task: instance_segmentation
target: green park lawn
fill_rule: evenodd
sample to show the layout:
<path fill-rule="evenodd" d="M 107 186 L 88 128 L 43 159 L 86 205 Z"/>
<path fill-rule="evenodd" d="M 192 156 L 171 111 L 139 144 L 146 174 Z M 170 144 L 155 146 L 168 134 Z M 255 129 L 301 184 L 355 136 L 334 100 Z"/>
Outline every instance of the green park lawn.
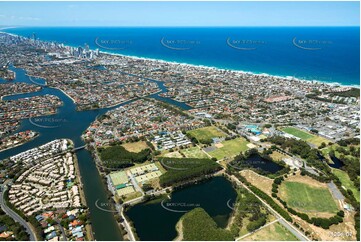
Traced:
<path fill-rule="evenodd" d="M 235 156 L 239 154 L 240 152 L 244 152 L 248 149 L 247 145 L 249 142 L 243 138 L 236 138 L 236 139 L 224 141 L 221 143 L 224 147 L 217 148 L 214 150 L 207 153 L 210 155 L 218 160 L 220 160 L 226 158 L 230 158 Z"/>
<path fill-rule="evenodd" d="M 185 149 L 180 152 L 182 153 L 188 158 L 209 158 L 204 152 L 197 147 L 190 147 L 192 148 Z"/>
<path fill-rule="evenodd" d="M 279 189 L 282 199 L 286 202 L 288 206 L 298 210 L 298 211 L 307 213 L 308 212 L 318 212 L 337 213 L 338 209 L 336 202 L 333 198 L 328 188 L 322 187 L 314 187 L 307 184 L 298 182 L 285 181 L 280 185 Z"/>
<path fill-rule="evenodd" d="M 359 203 L 360 201 L 360 191 L 356 190 L 358 189 L 356 188 L 346 172 L 338 169 L 332 169 L 332 173 L 334 173 L 340 180 L 342 184 L 346 189 L 350 189 L 353 192 L 354 196 Z"/>
<path fill-rule="evenodd" d="M 193 130 L 186 132 L 189 134 L 193 137 L 197 139 L 198 141 L 202 143 L 202 141 L 207 140 L 214 138 L 226 137 L 226 134 L 215 127 L 213 126 L 207 126 L 209 127 L 205 127 Z"/>
<path fill-rule="evenodd" d="M 244 238 L 241 240 L 252 241 L 298 241 L 298 240 L 294 235 L 278 222 L 276 222 L 252 234 L 251 235 Z"/>

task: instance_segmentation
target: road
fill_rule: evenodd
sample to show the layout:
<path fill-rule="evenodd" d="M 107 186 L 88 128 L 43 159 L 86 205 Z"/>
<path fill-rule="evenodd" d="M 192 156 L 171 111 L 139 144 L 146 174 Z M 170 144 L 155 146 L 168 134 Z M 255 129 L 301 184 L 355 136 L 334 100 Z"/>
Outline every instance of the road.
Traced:
<path fill-rule="evenodd" d="M 36 239 L 35 232 L 33 231 L 31 226 L 21 217 L 15 212 L 8 207 L 4 199 L 4 192 L 6 191 L 7 187 L 5 187 L 1 186 L 0 199 L 0 204 L 2 209 L 5 213 L 11 217 L 17 222 L 23 226 L 26 230 L 30 237 L 30 241 L 36 241 Z"/>
<path fill-rule="evenodd" d="M 61 222 L 57 219 L 55 219 L 55 221 L 58 225 L 62 234 L 62 237 L 61 241 L 67 241 L 67 239 L 66 234 L 64 229 L 60 223 Z"/>
<path fill-rule="evenodd" d="M 233 175 L 228 177 L 232 178 L 231 179 L 237 183 L 237 185 L 241 185 L 242 186 L 255 196 L 258 199 L 274 214 L 281 224 L 285 227 L 295 236 L 301 241 L 310 241 L 310 239 L 309 239 L 299 231 L 290 223 L 287 221 L 279 214 L 269 205 L 245 185 L 241 182 Z"/>

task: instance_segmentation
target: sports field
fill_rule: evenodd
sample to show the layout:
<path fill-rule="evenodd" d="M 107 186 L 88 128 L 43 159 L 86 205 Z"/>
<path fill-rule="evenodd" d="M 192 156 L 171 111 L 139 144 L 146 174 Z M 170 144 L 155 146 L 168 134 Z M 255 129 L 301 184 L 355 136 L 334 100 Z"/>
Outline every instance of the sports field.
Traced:
<path fill-rule="evenodd" d="M 182 153 L 188 158 L 209 158 L 204 152 L 197 147 L 190 147 L 192 148 L 185 149 L 180 152 Z"/>
<path fill-rule="evenodd" d="M 248 149 L 247 145 L 249 142 L 243 138 L 238 138 L 231 140 L 223 141 L 219 147 L 207 153 L 210 155 L 218 159 L 218 160 L 222 159 L 226 157 L 233 157 L 237 155 L 241 152 L 243 152 L 247 150 Z"/>
<path fill-rule="evenodd" d="M 126 171 L 118 171 L 116 172 L 110 173 L 110 175 L 109 175 L 114 186 L 115 186 L 126 183 L 128 182 L 128 178 L 125 172 Z"/>
<path fill-rule="evenodd" d="M 200 142 L 202 142 L 202 140 L 208 140 L 214 138 L 221 137 L 225 137 L 226 135 L 226 134 L 217 128 L 213 126 L 207 126 L 209 127 L 205 127 L 193 130 L 186 132 L 189 134 Z"/>
<path fill-rule="evenodd" d="M 301 139 L 317 146 L 320 146 L 322 143 L 323 142 L 327 144 L 331 141 L 328 140 L 320 136 L 311 134 L 301 130 L 297 128 L 291 127 L 284 127 L 286 128 L 282 128 L 282 131 L 295 136 Z"/>
<path fill-rule="evenodd" d="M 283 181 L 279 188 L 279 193 L 281 198 L 286 202 L 288 206 L 298 210 L 298 211 L 306 213 L 336 213 L 338 210 L 336 203 L 327 187 L 323 187 L 312 186 L 308 184 L 299 182 L 289 181 Z M 320 183 L 315 180 L 314 183 Z"/>
<path fill-rule="evenodd" d="M 276 222 L 244 238 L 241 240 L 252 241 L 298 241 L 298 240 L 294 235 L 278 222 Z"/>
<path fill-rule="evenodd" d="M 314 136 L 310 134 L 299 129 L 292 127 L 284 127 L 286 128 L 282 128 L 282 132 L 283 131 L 290 134 L 295 136 L 303 140 L 305 140 L 309 139 L 313 137 Z"/>
<path fill-rule="evenodd" d="M 358 189 L 356 188 L 346 172 L 338 169 L 332 169 L 332 173 L 334 173 L 340 180 L 342 184 L 346 189 L 350 189 L 353 193 L 354 196 L 359 203 L 360 199 L 360 191 L 356 190 Z"/>
<path fill-rule="evenodd" d="M 122 144 L 122 145 L 127 151 L 137 153 L 145 149 L 149 148 L 145 141 L 138 141 L 140 142 L 126 143 Z"/>

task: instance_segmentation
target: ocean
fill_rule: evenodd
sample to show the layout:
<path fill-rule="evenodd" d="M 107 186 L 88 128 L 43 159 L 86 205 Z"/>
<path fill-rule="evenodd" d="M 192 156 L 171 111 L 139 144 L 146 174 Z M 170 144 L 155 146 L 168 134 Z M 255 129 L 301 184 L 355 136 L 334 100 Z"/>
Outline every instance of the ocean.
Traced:
<path fill-rule="evenodd" d="M 354 27 L 44 27 L 43 27 L 20 27 L 2 30 L 6 32 L 28 37 L 34 36 L 40 40 L 53 41 L 73 46 L 83 46 L 87 44 L 92 49 L 97 49 L 106 52 L 176 62 L 250 72 L 258 74 L 265 74 L 296 78 L 304 80 L 313 80 L 344 85 L 360 86 L 360 27 Z"/>

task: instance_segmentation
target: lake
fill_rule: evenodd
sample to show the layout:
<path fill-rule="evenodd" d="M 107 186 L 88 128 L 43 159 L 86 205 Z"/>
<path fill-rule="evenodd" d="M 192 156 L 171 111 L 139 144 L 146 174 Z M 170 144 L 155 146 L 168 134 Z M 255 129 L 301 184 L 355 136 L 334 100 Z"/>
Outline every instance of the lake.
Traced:
<path fill-rule="evenodd" d="M 232 210 L 232 204 L 236 201 L 237 194 L 230 181 L 223 177 L 215 177 L 207 181 L 178 190 L 172 193 L 171 199 L 161 198 L 157 200 L 135 205 L 128 210 L 126 214 L 134 224 L 135 228 L 140 240 L 173 240 L 177 235 L 175 227 L 180 218 L 187 212 L 197 207 L 201 207 L 214 219 L 218 226 L 224 228 L 227 226 Z"/>

